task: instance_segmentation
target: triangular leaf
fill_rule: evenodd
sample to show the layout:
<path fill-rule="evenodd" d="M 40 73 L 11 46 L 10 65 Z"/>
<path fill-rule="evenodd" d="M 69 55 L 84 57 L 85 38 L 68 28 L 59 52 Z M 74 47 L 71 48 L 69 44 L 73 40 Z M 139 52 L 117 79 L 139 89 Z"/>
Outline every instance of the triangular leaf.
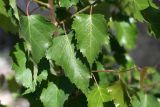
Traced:
<path fill-rule="evenodd" d="M 46 80 L 48 76 L 48 74 L 47 70 L 43 70 L 39 76 L 38 74 L 37 80 L 40 84 L 42 81 L 42 80 Z"/>
<path fill-rule="evenodd" d="M 158 99 L 155 99 L 157 98 L 152 95 L 141 92 L 138 93 L 139 99 L 137 97 L 133 97 L 132 103 L 133 107 L 160 107 L 160 102 L 159 104 Z"/>
<path fill-rule="evenodd" d="M 141 11 L 149 7 L 150 6 L 157 8 L 153 2 L 153 0 L 131 0 L 133 1 L 134 11 L 134 16 L 137 20 L 142 22 L 144 19 L 141 13 Z"/>
<path fill-rule="evenodd" d="M 61 7 L 65 7 L 68 8 L 72 6 L 72 5 L 76 5 L 77 4 L 79 0 L 59 0 L 59 3 Z"/>
<path fill-rule="evenodd" d="M 14 71 L 15 69 L 15 75 L 16 81 L 24 86 L 24 87 L 32 89 L 33 88 L 32 85 L 33 85 L 32 82 L 32 74 L 30 70 L 31 69 L 27 69 L 25 63 L 26 65 L 26 57 L 24 53 L 20 48 L 18 44 L 15 46 L 16 50 L 16 51 L 13 52 L 13 54 L 15 58 L 15 60 L 12 67 L 13 69 Z"/>
<path fill-rule="evenodd" d="M 9 31 L 13 33 L 15 33 L 17 31 L 17 27 L 16 23 L 12 20 L 12 12 L 9 12 L 7 11 L 5 3 L 2 1 L 4 0 L 0 0 L 0 21 L 1 19 L 0 23 L 0 27 L 3 28 L 4 31 L 8 32 Z"/>
<path fill-rule="evenodd" d="M 31 47 L 31 52 L 34 60 L 38 63 L 42 57 L 44 57 L 46 49 L 50 46 L 51 42 L 51 37 L 53 33 L 54 29 L 54 26 L 50 23 L 45 20 L 42 16 L 36 15 L 33 15 L 29 16 L 24 16 L 21 18 L 20 29 L 21 27 L 20 32 L 20 34 L 26 41 L 30 43 Z"/>
<path fill-rule="evenodd" d="M 75 83 L 75 85 L 85 93 L 87 91 L 89 84 L 89 79 L 90 77 L 89 72 L 85 65 L 82 64 L 80 60 L 76 59 L 73 46 L 72 47 L 70 39 L 73 36 L 69 35 L 65 35 L 63 36 L 57 37 L 53 40 L 53 44 L 49 49 L 47 52 L 47 58 L 50 59 L 54 60 L 56 63 L 57 64 L 61 66 L 64 70 L 65 75 L 71 80 L 71 82 Z"/>
<path fill-rule="evenodd" d="M 89 93 L 87 96 L 88 103 L 88 107 L 104 107 L 103 104 L 104 103 L 110 101 L 112 101 L 112 99 L 106 87 L 94 87 Z"/>
<path fill-rule="evenodd" d="M 148 7 L 148 8 L 142 11 L 142 14 L 144 18 L 147 22 L 149 22 L 150 25 L 152 30 L 153 30 L 153 33 L 156 38 L 160 38 L 160 22 L 159 24 L 160 18 L 160 10 L 158 9 L 156 9 L 152 7 Z"/>
<path fill-rule="evenodd" d="M 130 24 L 126 22 L 115 22 L 117 21 L 113 22 L 114 21 L 110 22 L 110 26 L 111 28 L 115 33 L 117 39 L 119 43 L 127 49 L 133 49 L 135 47 L 136 43 L 135 44 L 137 36 L 137 32 L 136 25 L 134 23 L 130 23 Z"/>
<path fill-rule="evenodd" d="M 43 103 L 44 107 L 63 107 L 63 105 L 65 101 L 68 97 L 69 96 L 65 94 L 62 90 L 58 89 L 56 85 L 50 82 L 49 84 L 48 82 L 48 87 L 45 89 L 43 89 L 42 93 L 40 97 L 40 98 Z"/>
<path fill-rule="evenodd" d="M 149 5 L 148 0 L 133 0 L 134 4 L 134 11 L 135 9 L 134 16 L 135 18 L 140 21 L 143 21 L 143 17 L 140 12 L 142 10 L 148 7 L 149 7 Z"/>
<path fill-rule="evenodd" d="M 125 99 L 124 93 L 122 87 L 121 83 L 118 81 L 118 82 L 114 84 L 114 85 L 109 87 L 108 90 L 111 96 L 111 97 L 113 100 L 116 107 L 128 107 L 127 104 L 124 99 Z"/>
<path fill-rule="evenodd" d="M 17 20 L 19 20 L 19 16 L 17 7 L 16 0 L 9 0 L 9 3 L 12 8 L 14 11 L 14 16 L 15 16 Z"/>
<path fill-rule="evenodd" d="M 75 31 L 76 32 L 76 36 L 78 44 L 78 47 L 83 54 L 88 60 L 91 66 L 101 49 L 101 46 L 105 43 L 105 39 L 108 39 L 107 32 L 106 22 L 103 15 L 95 14 L 94 15 L 80 14 L 79 16 L 78 14 L 74 20 L 72 27 Z"/>

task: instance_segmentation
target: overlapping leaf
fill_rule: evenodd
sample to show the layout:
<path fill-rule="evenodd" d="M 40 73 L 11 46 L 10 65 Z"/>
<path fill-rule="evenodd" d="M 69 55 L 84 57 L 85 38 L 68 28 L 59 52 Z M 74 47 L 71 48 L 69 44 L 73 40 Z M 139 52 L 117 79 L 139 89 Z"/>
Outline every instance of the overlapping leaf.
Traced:
<path fill-rule="evenodd" d="M 100 51 L 101 50 L 101 46 L 105 43 L 105 39 L 109 40 L 108 39 L 107 32 L 106 22 L 103 15 L 95 14 L 94 15 L 80 14 L 79 16 L 78 14 L 74 20 L 72 27 L 75 31 L 76 32 L 76 36 L 78 43 L 78 47 L 83 54 L 88 60 L 91 66 L 94 61 L 97 55 Z"/>
<path fill-rule="evenodd" d="M 67 7 L 68 8 L 72 6 L 72 5 L 76 5 L 79 1 L 80 0 L 59 0 L 59 3 L 61 7 Z"/>
<path fill-rule="evenodd" d="M 160 107 L 160 103 L 159 103 L 157 98 L 152 95 L 141 92 L 138 93 L 139 99 L 137 97 L 133 97 L 132 103 L 133 107 L 154 107 L 152 106 L 156 107 Z"/>
<path fill-rule="evenodd" d="M 152 7 L 148 7 L 148 8 L 142 11 L 142 14 L 144 18 L 148 23 L 149 21 L 150 26 L 153 31 L 153 33 L 156 38 L 160 38 L 160 22 L 159 24 L 160 18 L 160 10 Z"/>
<path fill-rule="evenodd" d="M 124 93 L 120 82 L 115 83 L 113 86 L 112 86 L 108 88 L 109 94 L 110 92 L 111 97 L 113 100 L 116 107 L 128 107 L 127 104 L 124 99 L 125 99 Z M 129 100 L 128 98 L 127 100 Z"/>
<path fill-rule="evenodd" d="M 134 17 L 138 20 L 142 22 L 144 19 L 141 13 L 141 11 L 149 7 L 149 6 L 156 7 L 152 0 L 133 0 L 133 5 L 134 3 L 133 7 L 134 5 Z"/>
<path fill-rule="evenodd" d="M 68 97 L 69 96 L 65 94 L 62 90 L 58 89 L 56 85 L 52 83 L 48 83 L 48 87 L 45 89 L 43 89 L 42 93 L 40 98 L 43 103 L 44 107 L 63 107 L 63 105 L 65 101 Z"/>
<path fill-rule="evenodd" d="M 37 80 L 40 84 L 43 80 L 46 80 L 48 76 L 48 72 L 45 70 L 43 70 L 41 74 L 38 75 Z"/>
<path fill-rule="evenodd" d="M 112 99 L 106 87 L 94 87 L 87 96 L 88 103 L 88 107 L 104 107 L 103 103 L 110 101 L 112 101 Z"/>
<path fill-rule="evenodd" d="M 46 22 L 46 21 L 42 16 L 36 15 L 32 15 L 30 16 L 24 16 L 21 18 L 20 25 L 21 29 L 20 27 L 20 34 L 31 46 L 31 52 L 34 60 L 38 63 L 40 60 L 45 54 L 46 49 L 50 46 L 51 42 L 51 37 L 53 33 L 54 29 L 54 27 L 50 22 Z"/>
<path fill-rule="evenodd" d="M 13 54 L 15 58 L 13 65 L 13 67 L 12 67 L 15 71 L 16 76 L 14 77 L 16 77 L 16 81 L 24 86 L 24 87 L 29 88 L 33 88 L 32 85 L 32 74 L 30 70 L 31 69 L 27 69 L 25 63 L 26 65 L 26 57 L 24 53 L 20 48 L 18 44 L 16 46 L 16 51 L 13 52 Z"/>
<path fill-rule="evenodd" d="M 85 93 L 87 92 L 87 89 L 89 85 L 89 81 L 90 75 L 89 77 L 89 72 L 85 65 L 82 64 L 80 60 L 76 59 L 74 51 L 74 47 L 71 45 L 71 41 L 70 41 L 72 36 L 70 35 L 63 35 L 65 36 L 60 36 L 55 38 L 53 41 L 53 45 L 48 49 L 47 54 L 47 58 L 50 59 L 54 60 L 56 63 L 57 64 L 61 66 L 64 70 L 65 75 L 71 80 L 71 82 L 75 83 L 75 85 Z"/>
<path fill-rule="evenodd" d="M 148 0 L 133 0 L 134 4 L 134 11 L 135 9 L 134 16 L 135 18 L 140 21 L 143 21 L 143 17 L 140 12 L 142 10 L 148 7 L 149 7 L 149 5 Z"/>
<path fill-rule="evenodd" d="M 14 33 L 16 32 L 17 28 L 16 27 L 16 23 L 11 20 L 12 17 L 10 17 L 12 13 L 7 11 L 6 9 L 5 2 L 4 4 L 3 0 L 0 0 L 0 21 L 1 19 L 0 23 L 0 27 L 4 29 L 2 30 L 9 32 L 7 31 Z"/>
<path fill-rule="evenodd" d="M 126 48 L 127 49 L 133 49 L 135 46 L 135 44 L 137 36 L 137 31 L 136 27 L 134 23 L 130 23 L 130 24 L 126 22 L 111 22 L 111 26 L 112 30 L 114 30 L 116 37 L 120 44 Z"/>
<path fill-rule="evenodd" d="M 16 0 L 9 0 L 9 3 L 12 8 L 14 11 L 14 16 L 15 16 L 17 20 L 19 20 L 19 16 L 17 7 Z"/>

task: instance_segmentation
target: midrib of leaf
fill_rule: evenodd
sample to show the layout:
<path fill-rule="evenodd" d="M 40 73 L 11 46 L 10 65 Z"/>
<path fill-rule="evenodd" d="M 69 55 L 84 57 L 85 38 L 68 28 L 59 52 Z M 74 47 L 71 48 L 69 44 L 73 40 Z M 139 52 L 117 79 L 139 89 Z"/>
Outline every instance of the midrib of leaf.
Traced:
<path fill-rule="evenodd" d="M 102 100 L 104 103 L 104 99 L 101 92 L 99 87 L 97 83 L 97 87 Z M 98 98 L 98 102 L 99 102 L 100 102 L 100 98 Z M 98 103 L 96 103 L 98 104 L 100 103 Z M 97 106 L 97 107 L 98 107 L 99 106 Z"/>
<path fill-rule="evenodd" d="M 55 90 L 56 94 L 57 98 L 56 96 L 56 101 L 57 107 L 58 107 L 58 88 L 56 88 L 56 92 Z"/>
<path fill-rule="evenodd" d="M 142 107 L 147 107 L 147 94 L 145 94 L 144 97 L 144 102 Z"/>
<path fill-rule="evenodd" d="M 27 16 L 28 21 L 28 25 L 29 35 L 30 43 L 31 41 L 31 31 L 29 18 Z"/>
<path fill-rule="evenodd" d="M 90 46 L 89 50 L 90 48 L 90 53 L 89 51 L 90 56 L 89 56 L 91 60 L 91 54 L 92 50 L 91 49 L 92 43 L 91 42 L 92 38 L 91 34 L 92 36 L 92 16 L 90 14 L 90 37 L 89 35 L 90 39 L 89 38 L 90 42 L 88 43 L 90 43 L 89 48 Z M 90 64 L 90 66 L 91 66 L 91 65 Z"/>
<path fill-rule="evenodd" d="M 98 90 L 102 99 L 103 103 L 105 101 L 102 94 L 100 90 L 100 88 L 97 83 Z"/>

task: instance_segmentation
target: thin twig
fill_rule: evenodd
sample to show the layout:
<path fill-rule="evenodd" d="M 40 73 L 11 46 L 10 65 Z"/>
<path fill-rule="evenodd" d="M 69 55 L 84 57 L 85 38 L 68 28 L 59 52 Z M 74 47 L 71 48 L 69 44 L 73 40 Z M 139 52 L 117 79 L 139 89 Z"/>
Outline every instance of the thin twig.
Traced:
<path fill-rule="evenodd" d="M 83 12 L 90 8 L 90 5 L 87 6 L 79 11 L 72 15 L 71 18 L 72 18 L 78 14 Z"/>
<path fill-rule="evenodd" d="M 92 14 L 92 4 L 90 7 L 90 17 Z"/>
<path fill-rule="evenodd" d="M 91 71 L 94 72 L 114 72 L 116 70 L 97 70 L 95 71 Z"/>
<path fill-rule="evenodd" d="M 94 72 L 118 72 L 118 69 L 109 69 L 105 70 L 101 70 L 91 71 Z M 129 69 L 125 70 L 126 71 L 130 71 L 138 67 L 135 67 L 137 66 L 133 67 Z M 121 71 L 121 70 L 120 69 L 120 71 Z"/>
<path fill-rule="evenodd" d="M 27 16 L 29 16 L 29 6 L 31 1 L 29 0 L 27 0 L 26 11 Z"/>
<path fill-rule="evenodd" d="M 37 0 L 32 0 L 35 2 L 39 4 L 48 8 L 49 8 L 49 4 L 47 3 L 45 3 L 41 1 Z"/>
<path fill-rule="evenodd" d="M 67 34 L 64 22 L 62 22 L 63 30 L 64 28 L 65 35 L 67 35 Z"/>
<path fill-rule="evenodd" d="M 60 22 L 59 23 L 59 24 L 63 24 L 63 22 L 67 21 L 67 19 L 75 17 L 77 14 L 81 13 L 90 8 L 90 5 L 86 7 L 77 12 L 71 16 L 68 17 Z"/>
<path fill-rule="evenodd" d="M 99 88 L 98 83 L 93 73 L 91 73 L 92 76 L 98 88 Z"/>
<path fill-rule="evenodd" d="M 50 6 L 48 6 L 50 14 L 51 22 L 55 25 L 57 25 L 57 22 L 56 21 L 54 7 L 53 0 L 48 0 L 48 5 Z"/>

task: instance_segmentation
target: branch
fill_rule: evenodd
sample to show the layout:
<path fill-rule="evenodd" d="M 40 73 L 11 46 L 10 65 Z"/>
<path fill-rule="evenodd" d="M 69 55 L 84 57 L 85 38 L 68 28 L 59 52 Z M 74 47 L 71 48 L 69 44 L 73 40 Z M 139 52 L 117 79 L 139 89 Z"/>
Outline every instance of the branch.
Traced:
<path fill-rule="evenodd" d="M 55 16 L 54 7 L 53 0 L 48 0 L 48 5 L 50 6 L 48 6 L 50 14 L 51 21 L 54 25 L 58 25 L 57 24 Z"/>
<path fill-rule="evenodd" d="M 81 13 L 90 8 L 90 5 L 84 8 L 72 15 L 63 20 L 58 23 L 61 24 L 62 24 L 67 21 L 67 19 L 73 18 L 75 16 L 80 13 Z"/>
<path fill-rule="evenodd" d="M 88 6 L 87 6 L 79 11 L 72 15 L 71 18 L 72 18 L 78 14 L 83 12 L 91 7 L 89 4 Z"/>
<path fill-rule="evenodd" d="M 97 70 L 95 71 L 91 71 L 94 72 L 115 72 L 115 70 Z"/>
<path fill-rule="evenodd" d="M 97 81 L 96 78 L 92 72 L 91 75 L 93 78 L 95 82 L 98 89 L 99 89 L 99 86 Z"/>
<path fill-rule="evenodd" d="M 26 10 L 26 15 L 29 16 L 29 6 L 31 1 L 29 0 L 27 1 Z"/>
<path fill-rule="evenodd" d="M 62 24 L 64 31 L 65 35 L 67 35 L 67 32 L 65 27 L 65 23 L 63 21 Z"/>

